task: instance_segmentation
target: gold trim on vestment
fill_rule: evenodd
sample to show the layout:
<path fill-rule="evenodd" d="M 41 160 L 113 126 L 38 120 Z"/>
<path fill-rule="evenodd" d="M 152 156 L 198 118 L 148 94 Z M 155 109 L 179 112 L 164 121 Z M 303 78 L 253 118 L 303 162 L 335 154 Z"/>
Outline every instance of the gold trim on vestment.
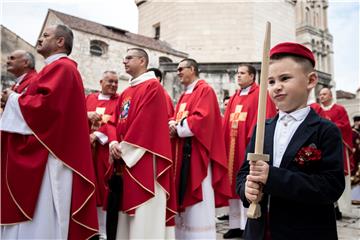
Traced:
<path fill-rule="evenodd" d="M 149 189 L 142 185 L 130 172 L 127 167 L 124 168 L 125 170 L 134 181 L 141 187 L 148 192 L 153 195 L 153 197 L 155 196 L 155 192 L 153 192 Z M 148 201 L 148 200 L 140 204 L 135 206 L 128 209 L 122 210 L 125 212 L 126 212 L 130 211 L 139 207 Z M 154 188 L 155 190 L 155 185 Z M 149 200 L 151 199 L 150 197 Z"/>
<path fill-rule="evenodd" d="M 156 175 L 156 180 L 165 172 L 170 169 L 173 163 L 173 161 L 172 160 L 154 152 L 148 149 L 138 145 L 131 143 L 130 143 L 126 141 L 121 141 L 133 146 L 134 146 L 138 148 L 141 148 L 156 156 L 158 156 L 170 162 L 170 165 L 161 172 L 160 173 Z M 138 182 L 133 176 L 129 173 L 133 179 L 137 182 Z M 167 195 L 169 196 L 170 194 L 165 190 L 164 190 Z M 146 189 L 142 184 L 138 184 L 145 189 Z M 148 190 L 146 190 L 150 192 L 152 191 Z M 155 168 L 155 164 L 153 167 Z M 161 186 L 160 182 L 159 185 Z M 154 169 L 155 171 L 157 170 L 155 169 Z"/>
<path fill-rule="evenodd" d="M 234 164 L 235 150 L 235 146 L 237 134 L 237 129 L 235 129 L 231 128 L 230 133 L 230 143 L 229 152 L 228 169 L 228 174 L 229 178 L 230 186 L 232 185 L 233 177 L 233 168 Z M 237 124 L 237 122 L 233 122 L 233 124 Z"/>
<path fill-rule="evenodd" d="M 92 196 L 95 192 L 95 184 L 92 183 L 92 182 L 77 171 L 68 165 L 54 154 L 46 144 L 40 140 L 40 138 L 32 131 L 34 135 L 41 144 L 53 155 L 56 159 L 60 161 L 67 167 L 84 179 L 93 186 L 93 190 L 88 197 L 80 207 L 72 214 L 71 215 L 71 219 L 75 222 L 84 227 L 90 230 L 98 232 L 98 229 L 91 228 L 91 227 L 84 224 L 78 221 L 74 218 L 74 215 L 79 212 Z M 71 209 L 70 210 L 71 212 Z"/>
<path fill-rule="evenodd" d="M 8 170 L 7 166 L 8 158 L 8 153 L 6 157 L 5 165 L 6 173 L 5 171 L 6 183 L 7 187 L 9 191 L 11 197 L 14 202 L 19 209 L 29 221 L 30 220 L 31 222 L 32 218 L 27 215 L 26 213 L 21 207 L 18 203 L 13 195 L 8 182 L 8 174 L 7 170 Z M 1 225 L 11 225 L 18 224 L 24 222 L 26 222 L 26 219 L 25 221 L 15 222 L 14 223 L 0 224 Z"/>
<path fill-rule="evenodd" d="M 122 141 L 120 142 L 124 142 L 130 145 L 132 145 L 138 148 L 140 148 L 144 149 L 149 152 L 152 153 L 152 154 L 160 157 L 163 158 L 172 163 L 172 160 L 166 157 L 152 151 L 146 148 L 139 145 L 134 144 L 126 141 Z"/>
<path fill-rule="evenodd" d="M 233 174 L 235 155 L 235 147 L 238 134 L 238 130 L 239 122 L 241 121 L 245 121 L 247 116 L 247 112 L 241 112 L 243 107 L 244 106 L 239 104 L 235 106 L 235 110 L 234 112 L 230 114 L 230 118 L 229 120 L 231 125 L 230 128 L 230 141 L 229 152 L 228 169 L 228 173 L 230 184 L 231 187 L 233 180 Z"/>

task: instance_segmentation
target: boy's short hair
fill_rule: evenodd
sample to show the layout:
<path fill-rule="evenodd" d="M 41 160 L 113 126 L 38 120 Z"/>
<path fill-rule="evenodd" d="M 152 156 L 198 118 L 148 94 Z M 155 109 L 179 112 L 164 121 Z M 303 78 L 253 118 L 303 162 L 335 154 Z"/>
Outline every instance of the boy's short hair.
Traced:
<path fill-rule="evenodd" d="M 291 42 L 285 42 L 278 44 L 271 49 L 270 52 L 270 59 L 273 60 L 279 60 L 283 58 L 288 57 L 292 59 L 303 67 L 306 72 L 310 72 L 314 70 L 315 64 L 315 58 L 311 50 L 304 46 L 300 44 Z"/>

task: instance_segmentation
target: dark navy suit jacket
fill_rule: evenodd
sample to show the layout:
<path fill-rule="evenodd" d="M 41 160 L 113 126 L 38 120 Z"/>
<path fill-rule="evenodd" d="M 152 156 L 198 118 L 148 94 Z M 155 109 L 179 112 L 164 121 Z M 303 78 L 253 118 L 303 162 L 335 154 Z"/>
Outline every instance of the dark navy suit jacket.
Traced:
<path fill-rule="evenodd" d="M 279 168 L 272 166 L 273 156 L 273 147 L 275 127 L 279 116 L 267 121 L 265 127 L 264 153 L 270 155 L 269 172 L 267 182 L 263 187 L 264 195 L 260 203 L 262 214 L 260 219 L 248 219 L 244 234 L 245 239 L 257 240 L 264 239 L 266 218 L 269 212 L 268 221 L 272 240 L 284 239 L 289 240 L 304 239 L 325 240 L 337 239 L 336 223 L 333 203 L 337 201 L 345 187 L 343 163 L 342 144 L 340 132 L 334 124 L 327 120 L 319 117 L 312 109 L 308 115 L 295 132 L 284 154 Z M 306 167 L 301 167 L 293 160 L 300 149 L 309 145 L 316 146 L 321 152 L 321 161 L 311 161 Z M 243 165 L 238 173 L 236 189 L 245 207 L 250 206 L 244 194 L 246 178 L 249 172 L 249 162 L 245 160 Z M 254 152 L 255 132 L 247 148 L 247 152 Z"/>

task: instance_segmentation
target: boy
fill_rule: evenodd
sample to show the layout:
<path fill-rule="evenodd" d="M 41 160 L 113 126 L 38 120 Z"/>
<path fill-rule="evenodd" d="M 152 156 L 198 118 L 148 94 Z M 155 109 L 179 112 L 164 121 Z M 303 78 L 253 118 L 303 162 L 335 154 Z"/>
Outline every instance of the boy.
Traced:
<path fill-rule="evenodd" d="M 307 104 L 308 95 L 317 82 L 317 76 L 314 70 L 315 60 L 311 51 L 300 44 L 285 42 L 273 47 L 270 52 L 270 62 L 268 82 L 268 88 L 270 96 L 279 109 L 279 114 L 273 119 L 266 122 L 265 129 L 264 154 L 270 154 L 270 162 L 259 161 L 253 162 L 245 161 L 237 177 L 237 192 L 247 208 L 252 201 L 260 200 L 262 215 L 259 219 L 248 219 L 244 234 L 245 239 L 317 239 L 337 239 L 336 221 L 333 204 L 341 195 L 344 189 L 344 183 L 341 135 L 336 126 L 327 120 L 319 117 Z M 255 133 L 248 147 L 247 152 L 254 152 Z"/>

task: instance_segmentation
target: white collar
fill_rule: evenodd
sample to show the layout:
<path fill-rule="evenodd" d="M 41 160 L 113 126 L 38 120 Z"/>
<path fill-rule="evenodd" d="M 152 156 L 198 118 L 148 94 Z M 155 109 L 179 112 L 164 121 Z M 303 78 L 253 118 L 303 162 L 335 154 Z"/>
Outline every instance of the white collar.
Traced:
<path fill-rule="evenodd" d="M 15 79 L 16 84 L 19 85 L 24 78 L 26 76 L 27 72 L 23 74 L 22 75 Z"/>
<path fill-rule="evenodd" d="M 198 79 L 196 80 L 187 86 L 185 88 L 185 94 L 189 94 L 193 92 L 193 90 L 197 83 L 200 79 Z"/>
<path fill-rule="evenodd" d="M 156 79 L 155 75 L 153 71 L 149 71 L 151 72 L 146 72 L 142 74 L 136 78 L 130 78 L 129 81 L 130 86 L 135 86 L 141 83 L 151 79 Z"/>
<path fill-rule="evenodd" d="M 325 106 L 321 104 L 322 109 L 326 111 L 331 109 L 335 103 L 333 101 L 330 105 L 326 106 Z"/>
<path fill-rule="evenodd" d="M 47 65 L 63 57 L 67 57 L 68 56 L 64 53 L 60 53 L 52 55 L 45 59 L 45 65 Z"/>
<path fill-rule="evenodd" d="M 280 120 L 286 118 L 284 117 L 289 116 L 293 119 L 297 121 L 301 121 L 304 120 L 310 111 L 310 106 L 306 106 L 306 107 L 297 110 L 290 113 L 282 112 L 284 111 L 279 110 L 279 118 Z"/>
<path fill-rule="evenodd" d="M 109 100 L 110 99 L 112 95 L 107 95 L 100 93 L 99 92 L 98 99 L 99 100 Z"/>
<path fill-rule="evenodd" d="M 247 87 L 240 90 L 239 95 L 240 96 L 248 95 L 249 92 L 251 88 L 252 84 L 248 86 Z"/>

